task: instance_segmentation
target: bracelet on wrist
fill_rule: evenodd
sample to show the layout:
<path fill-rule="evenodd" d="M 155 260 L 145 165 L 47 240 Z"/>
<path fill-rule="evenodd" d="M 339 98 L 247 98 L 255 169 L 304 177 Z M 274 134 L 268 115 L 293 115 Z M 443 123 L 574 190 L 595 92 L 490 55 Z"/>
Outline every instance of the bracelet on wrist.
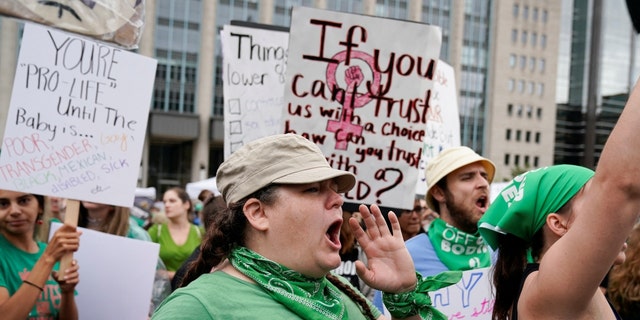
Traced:
<path fill-rule="evenodd" d="M 385 306 L 391 315 L 395 318 L 405 318 L 419 314 L 423 319 L 448 320 L 447 316 L 438 311 L 432 304 L 431 299 L 428 293 L 454 284 L 460 281 L 462 275 L 462 271 L 447 271 L 434 276 L 424 278 L 416 271 L 417 283 L 413 291 L 401 293 L 391 293 L 383 292 L 382 298 Z"/>
<path fill-rule="evenodd" d="M 43 291 L 43 287 L 39 286 L 32 282 L 27 280 L 23 280 L 23 284 L 24 283 L 31 286 L 36 288 L 40 290 L 41 292 Z"/>

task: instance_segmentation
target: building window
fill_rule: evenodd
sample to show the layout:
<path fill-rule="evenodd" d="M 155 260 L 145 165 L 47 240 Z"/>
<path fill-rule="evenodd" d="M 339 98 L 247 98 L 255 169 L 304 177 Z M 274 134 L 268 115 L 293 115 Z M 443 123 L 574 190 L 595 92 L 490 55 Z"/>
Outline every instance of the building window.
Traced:
<path fill-rule="evenodd" d="M 524 91 L 524 80 L 518 80 L 517 89 L 517 90 L 519 93 L 523 93 Z"/>
<path fill-rule="evenodd" d="M 545 23 L 548 21 L 548 12 L 547 10 L 543 10 L 542 13 L 542 22 Z"/>
<path fill-rule="evenodd" d="M 537 21 L 538 20 L 538 16 L 539 10 L 538 8 L 534 8 L 532 12 L 532 19 L 533 21 Z"/>
<path fill-rule="evenodd" d="M 517 166 L 519 166 L 520 162 L 519 164 L 520 160 L 520 156 L 519 155 L 515 155 L 514 158 L 514 164 Z"/>
<path fill-rule="evenodd" d="M 196 78 L 197 72 L 195 67 L 186 67 L 185 70 L 185 80 L 188 82 L 194 83 L 196 82 Z"/>
<path fill-rule="evenodd" d="M 525 5 L 524 7 L 523 5 L 523 17 L 526 21 L 528 19 L 529 11 L 529 6 Z"/>
<path fill-rule="evenodd" d="M 521 139 L 521 137 L 522 131 L 518 129 L 517 131 L 516 129 L 516 135 L 515 139 L 516 141 L 520 141 Z"/>
<path fill-rule="evenodd" d="M 517 110 L 517 116 L 520 117 L 522 116 L 523 110 L 523 105 L 521 104 L 519 104 Z"/>
<path fill-rule="evenodd" d="M 510 154 L 506 153 L 504 156 L 504 163 L 505 165 L 509 165 L 510 159 Z"/>
<path fill-rule="evenodd" d="M 542 58 L 538 61 L 539 71 L 542 73 L 544 73 L 545 69 L 546 60 Z"/>
<path fill-rule="evenodd" d="M 513 68 L 516 66 L 517 60 L 517 56 L 515 54 L 511 54 L 510 57 L 509 64 L 510 62 L 510 67 Z"/>
<path fill-rule="evenodd" d="M 536 115 L 538 119 L 542 119 L 542 108 L 540 107 L 537 108 L 537 113 Z"/>
<path fill-rule="evenodd" d="M 511 129 L 506 129 L 506 135 L 505 137 L 507 141 L 510 141 L 511 139 Z"/>
<path fill-rule="evenodd" d="M 542 34 L 544 35 L 541 35 L 540 43 L 542 48 L 542 49 L 546 49 L 547 39 L 546 35 Z"/>
<path fill-rule="evenodd" d="M 528 40 L 528 32 L 526 31 L 522 31 L 522 36 L 521 41 L 523 45 L 526 45 Z"/>
<path fill-rule="evenodd" d="M 534 163 L 533 165 L 534 167 L 538 167 L 539 163 L 539 158 L 538 156 L 534 156 Z"/>
<path fill-rule="evenodd" d="M 513 104 L 508 104 L 507 109 L 508 114 L 510 117 L 513 113 Z"/>
<path fill-rule="evenodd" d="M 181 66 L 177 65 L 172 65 L 170 68 L 170 79 L 173 80 L 180 80 Z"/>
<path fill-rule="evenodd" d="M 522 55 L 521 57 L 520 55 L 520 68 L 524 70 L 526 67 L 526 63 L 527 59 L 526 56 Z"/>
<path fill-rule="evenodd" d="M 534 92 L 535 83 L 533 81 L 529 81 L 531 82 L 528 82 L 527 89 L 527 93 L 529 94 L 533 94 Z"/>
<path fill-rule="evenodd" d="M 536 132 L 535 137 L 535 143 L 540 143 L 541 134 L 540 132 Z"/>
<path fill-rule="evenodd" d="M 532 57 L 530 57 L 529 64 L 529 68 L 531 72 L 535 71 L 536 63 L 536 58 Z"/>
<path fill-rule="evenodd" d="M 518 4 L 514 4 L 513 7 L 513 16 L 514 18 L 518 18 L 519 12 L 519 6 Z"/>
<path fill-rule="evenodd" d="M 518 32 L 517 29 L 514 29 L 513 28 L 511 37 L 512 43 L 516 43 L 517 41 L 518 36 Z"/>
<path fill-rule="evenodd" d="M 526 113 L 527 111 L 527 116 L 528 118 L 532 118 L 533 111 L 533 107 L 530 105 L 528 105 L 527 108 Z"/>
<path fill-rule="evenodd" d="M 512 92 L 514 91 L 515 81 L 514 79 L 509 79 L 508 82 L 508 89 L 511 93 Z"/>
<path fill-rule="evenodd" d="M 537 92 L 538 96 L 541 96 L 541 98 L 544 94 L 544 83 L 538 83 L 537 86 Z"/>
<path fill-rule="evenodd" d="M 529 158 L 531 158 L 527 155 L 525 155 L 524 158 L 524 163 L 525 167 L 529 167 L 529 162 L 530 164 Z"/>
<path fill-rule="evenodd" d="M 531 43 L 532 47 L 535 47 L 537 44 L 537 34 L 536 32 L 532 32 L 531 37 Z"/>
<path fill-rule="evenodd" d="M 526 143 L 530 142 L 531 138 L 531 133 L 530 131 L 526 131 L 525 136 L 525 142 L 528 142 Z M 528 162 L 527 160 L 526 162 Z"/>

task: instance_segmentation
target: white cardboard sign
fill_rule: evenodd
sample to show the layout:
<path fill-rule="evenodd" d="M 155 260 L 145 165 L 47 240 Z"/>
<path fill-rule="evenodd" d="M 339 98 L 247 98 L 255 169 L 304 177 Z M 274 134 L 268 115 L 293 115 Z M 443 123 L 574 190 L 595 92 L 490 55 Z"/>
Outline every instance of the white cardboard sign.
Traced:
<path fill-rule="evenodd" d="M 128 207 L 132 205 L 138 174 L 156 68 L 156 60 L 93 40 L 28 22 L 24 30 L 0 155 L 0 188 L 80 200 L 85 200 Z"/>

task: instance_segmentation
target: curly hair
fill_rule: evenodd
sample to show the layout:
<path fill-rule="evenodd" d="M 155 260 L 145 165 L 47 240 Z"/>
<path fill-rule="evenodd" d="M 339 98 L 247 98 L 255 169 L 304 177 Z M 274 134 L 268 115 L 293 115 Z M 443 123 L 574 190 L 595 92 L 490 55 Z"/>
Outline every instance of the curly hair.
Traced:
<path fill-rule="evenodd" d="M 614 266 L 611 270 L 609 276 L 609 282 L 607 290 L 607 294 L 614 307 L 624 319 L 631 319 L 640 315 L 640 224 L 636 224 L 629 235 L 627 242 L 628 248 L 626 251 L 626 260 L 622 264 Z"/>

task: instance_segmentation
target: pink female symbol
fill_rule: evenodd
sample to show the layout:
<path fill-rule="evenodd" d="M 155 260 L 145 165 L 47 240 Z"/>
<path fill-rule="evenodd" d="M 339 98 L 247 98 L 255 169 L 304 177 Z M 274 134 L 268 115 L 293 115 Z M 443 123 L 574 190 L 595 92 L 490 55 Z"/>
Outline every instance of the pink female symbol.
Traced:
<path fill-rule="evenodd" d="M 364 75 L 360 66 L 351 66 L 346 69 L 344 73 L 344 78 L 347 88 L 342 92 L 336 93 L 336 101 L 342 101 L 343 107 L 339 121 L 333 120 L 328 120 L 326 131 L 336 133 L 336 143 L 335 148 L 339 150 L 346 150 L 349 138 L 355 136 L 361 136 L 362 132 L 362 126 L 352 123 L 354 109 L 365 106 L 371 99 L 371 90 L 375 90 L 380 87 L 381 75 L 373 69 L 374 61 L 373 57 L 363 52 L 357 51 L 351 51 L 351 59 L 359 59 L 364 61 L 372 72 L 373 80 L 365 94 L 358 94 L 357 89 L 364 80 Z M 346 60 L 347 52 L 342 50 L 331 58 L 339 63 L 332 63 L 328 65 L 326 73 L 327 83 L 333 92 L 339 87 L 336 80 L 336 73 L 339 64 Z"/>

